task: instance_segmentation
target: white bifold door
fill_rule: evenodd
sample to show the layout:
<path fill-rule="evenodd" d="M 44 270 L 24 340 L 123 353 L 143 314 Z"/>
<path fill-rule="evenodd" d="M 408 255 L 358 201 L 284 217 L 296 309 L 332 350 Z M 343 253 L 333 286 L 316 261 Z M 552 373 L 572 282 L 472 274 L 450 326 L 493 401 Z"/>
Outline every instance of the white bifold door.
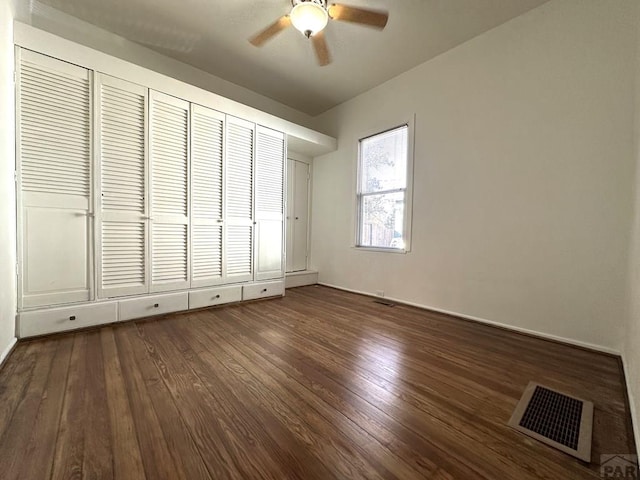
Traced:
<path fill-rule="evenodd" d="M 256 257 L 255 280 L 263 280 L 277 278 L 282 278 L 284 271 L 283 261 L 284 257 L 283 244 L 284 220 L 284 194 L 283 190 L 284 180 L 285 139 L 284 134 L 258 125 L 256 143 L 256 199 L 255 203 L 256 233 Z"/>
<path fill-rule="evenodd" d="M 92 299 L 92 267 L 91 230 L 93 226 L 91 149 L 92 145 L 92 93 L 91 72 L 86 69 L 25 50 L 19 50 L 17 101 L 17 151 L 19 178 L 19 214 L 20 308 L 86 301 Z"/>
<path fill-rule="evenodd" d="M 150 90 L 150 238 L 151 280 L 150 291 L 155 292 L 181 289 L 190 287 L 189 241 L 188 237 L 189 223 L 189 102 Z"/>
<path fill-rule="evenodd" d="M 148 114 L 148 90 L 144 87 L 98 73 L 96 77 L 97 89 L 97 146 L 97 188 L 96 242 L 98 277 L 98 294 L 100 298 L 147 293 L 149 289 L 148 220 L 149 215 L 147 175 L 148 159 L 146 154 Z"/>
<path fill-rule="evenodd" d="M 224 195 L 223 171 L 225 114 L 197 105 L 191 105 L 191 112 L 191 228 L 192 250 L 191 287 L 201 287 L 224 283 L 223 261 Z"/>
<path fill-rule="evenodd" d="M 225 216 L 224 239 L 225 248 L 224 263 L 224 274 L 228 283 L 253 280 L 253 262 L 252 253 L 254 225 L 253 202 L 253 180 L 255 124 L 230 116 L 226 116 Z"/>

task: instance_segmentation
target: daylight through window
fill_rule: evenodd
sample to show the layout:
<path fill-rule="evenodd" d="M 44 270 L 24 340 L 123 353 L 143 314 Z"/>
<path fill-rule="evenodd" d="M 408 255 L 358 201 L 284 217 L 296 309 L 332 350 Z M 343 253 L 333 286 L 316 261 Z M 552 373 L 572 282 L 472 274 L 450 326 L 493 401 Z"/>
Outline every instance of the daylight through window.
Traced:
<path fill-rule="evenodd" d="M 406 210 L 407 206 L 408 162 L 408 125 L 404 125 L 360 140 L 358 170 L 358 221 L 357 246 L 388 249 L 405 250 L 407 242 Z"/>

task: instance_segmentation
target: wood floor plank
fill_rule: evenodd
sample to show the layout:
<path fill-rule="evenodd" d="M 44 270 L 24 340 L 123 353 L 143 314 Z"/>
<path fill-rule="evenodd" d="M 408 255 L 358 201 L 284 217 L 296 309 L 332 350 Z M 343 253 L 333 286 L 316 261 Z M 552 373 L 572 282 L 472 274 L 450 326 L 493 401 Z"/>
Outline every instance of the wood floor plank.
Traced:
<path fill-rule="evenodd" d="M 274 478 L 315 478 L 307 472 L 296 472 L 296 466 L 300 466 L 286 449 L 280 450 L 278 444 L 267 431 L 267 425 L 274 426 L 269 412 L 263 410 L 256 419 L 255 413 L 259 406 L 248 400 L 243 384 L 236 382 L 233 376 L 224 375 L 226 368 L 215 360 L 220 354 L 220 350 L 210 343 L 198 350 L 197 332 L 191 330 L 186 336 L 178 327 L 186 322 L 163 322 L 166 333 L 161 336 L 165 341 L 175 346 L 191 369 L 196 378 L 207 390 L 217 407 L 216 411 L 225 419 L 227 436 L 233 447 L 232 454 L 240 458 L 245 458 L 254 471 L 246 473 L 254 477 L 269 471 Z M 278 452 L 278 455 L 265 455 L 265 452 Z M 286 470 L 281 469 L 286 464 Z"/>
<path fill-rule="evenodd" d="M 239 376 L 242 380 L 248 393 L 253 396 L 254 400 L 275 413 L 281 421 L 285 425 L 297 434 L 299 441 L 303 441 L 306 448 L 311 448 L 321 458 L 336 469 L 336 474 L 342 478 L 384 478 L 381 473 L 375 470 L 359 452 L 359 448 L 333 429 L 327 429 L 325 421 L 320 417 L 319 413 L 305 405 L 297 398 L 288 395 L 284 398 L 284 391 L 277 395 L 267 388 L 247 370 L 230 356 L 218 350 L 218 355 L 222 356 L 222 364 L 232 373 Z"/>
<path fill-rule="evenodd" d="M 375 303 L 371 298 L 324 287 L 312 286 L 288 290 L 285 298 L 245 303 L 125 323 L 19 343 L 0 370 L 0 477 L 4 479 L 74 478 L 119 479 L 304 479 L 381 478 L 451 480 L 511 478 L 520 480 L 598 478 L 600 453 L 634 453 L 635 447 L 623 375 L 618 358 L 404 305 L 389 307 Z M 528 382 L 533 380 L 595 402 L 592 464 L 583 463 L 509 428 L 506 423 Z"/>
<path fill-rule="evenodd" d="M 93 330 L 87 333 L 87 341 L 85 361 L 86 374 L 85 381 L 83 422 L 85 431 L 84 438 L 82 473 L 83 479 L 93 479 L 97 480 L 114 478 L 113 463 L 113 438 L 111 434 L 110 417 L 107 399 L 106 385 L 102 349 L 101 336 L 99 330 Z"/>
<path fill-rule="evenodd" d="M 37 359 L 46 354 L 41 352 L 46 349 L 44 342 L 25 342 L 25 344 L 18 345 L 7 360 L 0 373 L 3 380 L 0 384 L 0 442 L 8 430 L 9 425 L 15 413 L 17 406 L 24 396 L 24 392 L 28 389 L 32 376 L 33 369 Z"/>
<path fill-rule="evenodd" d="M 269 345 L 253 335 L 251 331 L 240 326 L 238 322 L 228 320 L 221 328 L 213 330 L 223 336 L 224 340 L 240 351 L 253 350 L 265 360 L 280 368 L 285 376 L 296 379 L 301 385 L 306 385 L 307 389 L 325 400 L 327 404 L 337 407 L 342 414 L 364 428 L 383 445 L 394 451 L 401 451 L 416 471 L 426 476 L 432 475 L 438 464 L 447 463 L 449 456 L 442 450 L 417 435 L 411 430 L 396 421 L 386 413 L 385 409 L 378 409 L 332 378 L 328 370 L 319 365 L 308 365 L 303 355 L 291 353 L 291 349 L 282 350 L 276 345 Z M 460 475 L 474 475 L 478 473 L 470 470 L 465 470 L 462 465 L 455 465 Z M 269 374 L 278 375 L 276 371 L 269 369 Z M 280 375 L 280 381 L 286 381 Z"/>
<path fill-rule="evenodd" d="M 509 413 L 502 415 L 492 415 L 493 409 L 485 408 L 482 415 L 475 415 L 479 405 L 469 404 L 469 399 L 454 391 L 447 396 L 447 392 L 442 383 L 438 384 L 438 389 L 443 390 L 444 396 L 429 388 L 421 388 L 422 375 L 419 371 L 395 366 L 390 370 L 385 371 L 385 365 L 377 362 L 373 355 L 360 350 L 358 355 L 365 359 L 366 367 L 360 369 L 364 379 L 375 384 L 386 391 L 395 388 L 402 390 L 402 401 L 406 403 L 406 408 L 415 412 L 417 416 L 430 415 L 447 424 L 453 429 L 460 425 L 474 423 L 479 428 L 469 431 L 478 434 L 472 435 L 472 439 L 483 442 L 483 446 L 503 455 L 512 450 L 513 442 L 524 442 L 523 437 L 516 432 L 506 427 L 505 423 L 515 405 L 515 400 L 509 409 Z M 309 352 L 314 350 L 313 340 L 308 344 L 303 344 L 307 338 L 317 339 L 320 331 L 302 331 L 299 339 L 304 351 Z M 536 462 L 535 457 L 528 455 L 520 455 L 510 460 L 525 468 L 530 469 Z M 356 360 L 345 348 L 336 359 L 340 358 L 346 370 L 351 371 L 349 367 Z M 263 321 L 271 322 L 270 312 L 262 310 L 259 314 Z M 319 361 L 326 356 L 324 351 L 314 358 Z M 288 328 L 280 323 L 274 323 L 270 326 Z M 332 344 L 338 346 L 343 341 L 334 339 Z M 464 398 L 464 402 L 456 402 L 455 398 Z M 279 313 L 280 319 L 287 317 Z M 290 334 L 297 334 L 294 329 Z M 279 312 L 284 309 L 280 305 Z M 382 358 L 389 354 L 383 353 Z M 545 474 L 539 470 L 538 474 Z"/>
<path fill-rule="evenodd" d="M 0 470 L 6 478 L 19 479 L 22 475 L 21 471 L 23 467 L 25 449 L 32 437 L 34 426 L 38 424 L 38 413 L 46 396 L 49 376 L 57 350 L 60 345 L 59 341 L 51 340 L 44 345 L 40 353 L 35 359 L 32 369 L 29 374 L 25 388 L 21 390 L 19 401 L 15 403 L 15 409 L 0 441 Z"/>
<path fill-rule="evenodd" d="M 391 340 L 403 337 L 403 332 L 409 333 L 411 338 L 420 339 L 419 347 L 437 350 L 442 356 L 453 355 L 453 361 L 460 355 L 470 354 L 475 361 L 483 362 L 483 366 L 488 367 L 497 363 L 489 356 L 494 352 L 502 358 L 517 349 L 518 354 L 513 360 L 525 359 L 525 364 L 548 363 L 560 368 L 567 374 L 569 369 L 585 374 L 584 363 L 594 353 L 575 348 L 570 358 L 566 356 L 566 346 L 550 341 L 545 342 L 545 356 L 540 358 L 540 339 L 485 325 L 470 321 L 462 321 L 452 316 L 435 312 L 424 311 L 420 318 L 413 315 L 415 308 L 399 305 L 392 309 L 373 302 L 372 298 L 360 296 L 345 299 L 341 292 L 330 289 L 322 289 L 321 299 L 310 289 L 289 290 L 292 295 L 302 295 L 304 302 L 296 302 L 302 313 L 307 306 L 314 308 L 329 302 L 335 310 L 330 320 L 348 320 L 340 325 L 357 325 L 359 321 L 366 326 L 377 325 L 375 331 L 370 331 L 374 335 L 384 335 Z M 592 371 L 608 374 L 615 373 L 617 362 L 611 357 L 603 356 L 593 367 Z M 464 338 L 472 338 L 474 342 L 466 344 L 464 349 L 454 348 Z M 402 329 L 397 331 L 398 322 L 402 323 Z M 482 356 L 475 355 L 478 351 L 482 351 Z M 405 348 L 412 345 L 404 343 Z M 314 316 L 318 320 L 325 320 Z"/>
<path fill-rule="evenodd" d="M 256 416 L 262 423 L 266 420 L 271 430 L 275 428 L 279 434 L 274 438 L 282 446 L 290 445 L 291 441 L 296 441 L 295 436 L 300 430 L 300 425 L 304 425 L 304 429 L 307 433 L 304 438 L 305 442 L 315 442 L 314 435 L 318 433 L 317 429 L 318 425 L 309 422 L 295 423 L 296 427 L 288 432 L 284 431 L 282 427 L 292 426 L 290 418 L 272 414 L 269 401 L 275 402 L 273 382 L 279 380 L 274 377 L 266 377 L 259 372 L 251 368 L 251 362 L 256 360 L 255 355 L 251 361 L 246 362 L 239 352 L 234 350 L 230 351 L 211 341 L 211 337 L 203 343 L 199 337 L 192 338 L 200 343 L 199 354 L 208 365 L 215 366 L 216 370 L 228 368 L 231 374 L 224 377 L 226 382 L 232 385 L 232 391 L 241 392 L 245 389 L 254 396 L 251 409 L 260 413 Z M 293 466 L 304 466 L 307 472 L 296 476 L 300 478 L 328 478 L 333 478 L 335 474 L 328 470 L 328 465 L 335 462 L 327 462 L 329 457 L 325 456 L 319 457 L 310 456 L 308 450 L 299 447 L 297 455 L 304 454 L 302 460 L 291 459 L 288 451 L 286 464 Z M 286 397 L 278 382 L 275 388 L 284 405 L 297 405 L 301 397 L 293 399 L 288 391 Z M 206 336 L 212 331 L 202 330 L 202 334 Z M 264 368 L 265 363 L 258 359 L 258 363 Z M 278 425 L 278 418 L 287 418 Z M 308 410 L 309 406 L 298 408 L 298 410 Z M 190 323 L 190 328 L 198 328 L 194 323 Z M 364 437 L 364 443 L 368 444 L 370 439 Z M 282 412 L 284 407 L 279 405 L 278 411 Z M 267 396 L 266 401 L 261 400 Z M 211 350 L 211 346 L 217 347 Z M 302 447 L 306 444 L 300 443 Z M 308 468 L 313 465 L 312 469 Z"/>
<path fill-rule="evenodd" d="M 298 436 L 299 431 L 286 429 L 290 422 L 281 422 L 271 409 L 263 402 L 258 401 L 259 395 L 251 397 L 249 385 L 242 377 L 247 374 L 239 368 L 242 366 L 236 363 L 228 373 L 218 373 L 227 370 L 225 364 L 229 365 L 227 353 L 218 346 L 212 351 L 213 344 L 207 339 L 210 329 L 199 330 L 197 324 L 191 320 L 170 326 L 171 330 L 186 343 L 191 343 L 191 348 L 201 361 L 202 369 L 208 366 L 208 372 L 216 371 L 216 378 L 210 386 L 212 388 L 224 383 L 232 391 L 236 401 L 244 407 L 253 418 L 254 429 L 263 428 L 264 434 L 272 437 L 268 442 L 274 444 L 275 451 L 279 450 L 283 463 L 287 465 L 291 475 L 296 478 L 325 479 L 334 478 L 334 474 L 328 469 L 324 459 L 313 455 L 307 448 L 299 448 L 291 449 L 291 445 L 305 446 Z M 263 383 L 259 388 L 264 389 L 269 388 Z M 192 331 L 197 332 L 195 336 Z"/>
<path fill-rule="evenodd" d="M 378 409 L 384 411 L 389 412 L 397 418 L 402 419 L 403 424 L 425 439 L 437 439 L 437 442 L 454 463 L 468 467 L 476 478 L 492 478 L 495 474 L 487 468 L 494 468 L 499 472 L 508 466 L 494 458 L 487 459 L 483 462 L 466 462 L 466 457 L 475 457 L 482 458 L 486 453 L 482 451 L 486 447 L 482 445 L 476 446 L 473 452 L 468 452 L 465 446 L 470 440 L 456 430 L 444 428 L 442 422 L 436 417 L 429 415 L 425 416 L 419 412 L 412 406 L 403 402 L 401 407 L 398 401 L 398 395 L 392 391 L 393 385 L 379 385 L 370 380 L 371 375 L 364 376 L 357 369 L 353 369 L 337 355 L 332 356 L 318 355 L 312 342 L 307 342 L 297 337 L 296 342 L 301 341 L 303 345 L 294 347 L 300 356 L 297 360 L 316 368 L 323 368 L 326 375 L 345 385 L 355 393 Z M 269 340 L 264 338 L 264 332 L 257 335 L 267 341 L 268 348 L 274 348 L 274 343 L 269 344 Z M 237 324 L 244 323 L 244 319 L 237 315 L 234 319 Z M 250 329 L 245 329 L 245 334 L 251 336 Z M 261 318 L 264 323 L 266 316 L 262 311 Z"/>
<path fill-rule="evenodd" d="M 127 324 L 116 330 L 116 336 L 129 403 L 134 420 L 137 437 L 146 477 L 150 479 L 170 478 L 174 479 L 188 479 L 187 475 L 183 469 L 181 463 L 176 463 L 175 459 L 164 435 L 159 415 L 156 411 L 148 385 L 160 383 L 159 374 L 155 371 L 149 373 L 146 356 L 139 348 L 134 349 L 135 335 L 135 325 Z M 176 417 L 167 417 L 175 423 L 179 422 Z M 160 411 L 166 415 L 172 415 L 170 411 Z"/>
<path fill-rule="evenodd" d="M 52 472 L 52 479 L 56 480 L 82 478 L 83 471 L 85 422 L 89 419 L 84 418 L 85 412 L 85 387 L 87 379 L 86 357 L 88 336 L 83 333 L 73 334 L 73 344 L 67 380 L 67 386 L 53 461 Z"/>
<path fill-rule="evenodd" d="M 147 335 L 145 328 L 148 324 L 138 324 L 136 330 L 137 338 L 143 342 L 148 355 L 157 368 L 159 375 L 176 405 L 180 416 L 189 430 L 192 440 L 200 452 L 204 451 L 208 453 L 202 457 L 209 471 L 214 478 L 242 478 L 246 465 L 241 464 L 240 459 L 229 455 L 229 443 L 225 436 L 225 424 L 218 415 L 220 413 L 213 408 L 210 397 L 203 390 L 200 384 L 193 379 L 186 371 L 183 361 L 176 357 L 171 357 L 170 363 L 168 357 L 163 357 L 159 351 L 157 342 L 152 341 Z"/>
<path fill-rule="evenodd" d="M 129 403 L 118 350 L 115 340 L 113 329 L 104 329 L 100 331 L 102 350 L 102 361 L 104 365 L 105 379 L 105 393 L 108 407 L 113 451 L 113 465 L 114 479 L 145 479 L 144 467 L 136 434 L 135 424 Z"/>
<path fill-rule="evenodd" d="M 456 321 L 447 315 L 448 323 L 440 325 L 441 329 L 453 332 L 468 332 L 463 335 L 458 333 L 458 344 L 465 348 L 445 347 L 450 353 L 444 368 L 449 363 L 455 365 L 456 355 L 470 355 L 478 360 L 466 366 L 467 376 L 483 379 L 488 369 L 486 364 L 489 350 L 493 350 L 495 345 L 503 345 L 502 337 L 510 334 L 510 342 L 515 342 L 510 355 L 506 352 L 504 356 L 491 361 L 491 365 L 502 365 L 501 369 L 492 372 L 496 381 L 505 382 L 504 370 L 516 375 L 516 380 L 507 380 L 517 388 L 513 394 L 488 397 L 487 405 L 492 409 L 504 407 L 501 415 L 507 418 L 511 413 L 511 405 L 515 405 L 529 380 L 534 380 L 574 395 L 592 400 L 600 407 L 596 409 L 594 426 L 598 438 L 610 437 L 605 442 L 609 449 L 625 451 L 629 448 L 625 442 L 618 440 L 633 437 L 629 433 L 632 429 L 618 360 L 610 356 L 535 338 L 467 321 Z M 403 324 L 406 318 L 416 319 L 414 308 L 402 306 L 390 309 L 375 304 L 368 297 L 356 296 L 350 302 L 341 306 L 342 310 L 358 315 L 363 311 L 368 312 L 374 323 L 379 316 L 388 315 L 391 310 L 397 321 Z M 624 436 L 611 436 L 605 425 L 611 425 L 612 417 L 621 418 L 627 432 Z M 440 339 L 439 331 L 430 332 L 427 326 L 424 332 L 412 335 L 420 344 L 428 343 L 428 336 Z M 477 333 L 472 327 L 486 335 L 493 332 L 501 339 L 485 345 L 477 340 Z M 537 356 L 529 361 L 520 360 L 524 345 L 537 349 Z M 305 298 L 304 302 L 296 301 L 296 308 L 304 310 L 313 291 L 309 289 L 297 289 Z M 454 382 L 458 383 L 465 378 L 453 367 L 448 371 Z M 429 371 L 439 360 L 430 357 L 428 362 L 421 364 L 421 371 Z M 550 349 L 554 351 L 564 348 L 566 358 L 561 360 L 548 353 Z M 330 295 L 333 307 L 336 296 L 334 289 L 322 289 L 322 295 Z M 351 323 L 351 318 L 333 314 L 331 320 Z M 598 459 L 600 454 L 608 451 L 593 448 L 593 458 Z M 345 299 L 338 295 L 339 303 L 344 303 Z M 581 371 L 576 373 L 576 365 L 581 365 Z M 433 312 L 425 312 L 425 316 L 431 317 Z M 412 351 L 410 357 L 418 357 Z M 567 349 L 571 350 L 571 355 L 567 355 Z M 417 343 L 407 340 L 406 344 Z M 594 448 L 600 445 L 594 441 Z M 396 335 L 402 336 L 395 328 Z M 582 360 L 575 363 L 576 357 Z M 597 377 L 599 382 L 592 381 Z M 438 383 L 439 391 L 442 384 Z"/>
<path fill-rule="evenodd" d="M 201 328 L 202 336 L 208 337 L 206 344 L 216 343 L 228 356 L 227 358 L 237 362 L 264 385 L 275 393 L 281 393 L 284 386 L 289 396 L 293 395 L 294 400 L 290 403 L 299 408 L 300 402 L 306 402 L 308 406 L 303 409 L 312 408 L 328 421 L 332 428 L 340 432 L 354 444 L 368 451 L 367 457 L 375 452 L 375 467 L 379 470 L 387 469 L 386 478 L 397 475 L 401 478 L 408 478 L 415 475 L 419 472 L 424 475 L 431 475 L 435 470 L 435 464 L 430 468 L 425 468 L 427 462 L 415 465 L 420 468 L 414 469 L 400 457 L 395 456 L 392 450 L 388 449 L 386 444 L 377 440 L 375 436 L 365 429 L 342 410 L 338 411 L 330 404 L 325 401 L 313 391 L 309 391 L 308 387 L 294 377 L 287 374 L 267 358 L 256 351 L 246 347 L 245 342 L 239 342 L 231 335 L 223 333 L 223 328 L 213 330 Z M 375 418 L 370 416 L 368 420 L 368 426 L 375 422 Z M 374 412 L 376 417 L 380 412 Z"/>
<path fill-rule="evenodd" d="M 63 404 L 66 391 L 69 367 L 73 345 L 73 336 L 59 337 L 59 343 L 53 359 L 51 369 L 47 381 L 47 385 L 42 396 L 42 400 L 26 451 L 22 453 L 29 459 L 52 458 L 55 451 Z M 23 478 L 37 478 L 48 479 L 51 475 L 52 466 L 51 462 L 29 461 L 21 464 L 16 473 Z M 11 478 L 12 473 L 6 471 L 7 478 Z"/>
<path fill-rule="evenodd" d="M 294 344 L 299 346 L 300 351 L 309 354 L 315 354 L 314 359 L 320 361 L 329 357 L 326 352 L 322 351 L 323 346 L 318 344 L 318 332 L 311 332 L 307 331 L 304 335 L 299 335 L 296 342 Z M 380 379 L 373 371 L 369 371 L 363 376 L 362 380 L 370 383 L 363 387 L 362 391 L 369 395 L 375 391 L 375 385 L 380 389 L 381 395 L 375 399 L 380 402 L 387 393 L 389 386 L 393 384 L 393 378 L 386 378 Z M 507 457 L 506 452 L 510 450 L 511 444 L 508 440 L 496 444 L 491 441 L 494 436 L 481 433 L 480 431 L 477 439 L 484 439 L 481 449 L 490 448 L 504 453 L 503 457 Z M 414 411 L 414 407 L 420 409 L 421 406 L 410 405 L 405 405 L 404 409 L 414 413 L 416 415 L 413 424 L 422 425 L 423 430 L 429 432 L 429 436 L 437 435 L 440 430 L 447 430 L 445 429 L 437 428 L 437 422 L 435 432 L 426 427 L 424 423 L 427 419 L 424 415 L 420 415 L 420 411 Z M 270 319 L 270 315 L 269 310 L 264 307 L 258 309 L 255 304 L 248 309 L 253 308 L 253 312 L 260 317 L 262 324 Z M 334 355 L 328 363 L 343 361 L 344 370 L 349 373 L 349 381 L 356 386 L 358 384 L 351 379 L 349 364 L 342 355 Z M 502 429 L 506 432 L 522 442 L 528 442 L 528 440 L 522 436 L 518 436 L 509 429 L 502 425 Z M 529 462 L 525 458 L 513 459 L 518 465 L 523 464 L 525 468 Z M 421 408 L 424 414 L 433 415 L 434 413 L 432 406 Z M 504 463 L 498 462 L 491 468 L 499 469 L 507 467 Z M 268 335 L 275 335 L 275 329 L 273 324 L 268 326 L 272 328 L 267 328 Z M 463 424 L 467 422 L 462 422 L 448 421 L 454 431 L 456 423 Z M 239 322 L 246 321 L 246 309 L 244 309 L 244 318 L 235 318 Z M 489 458 L 493 458 L 491 452 L 484 453 Z M 561 458 L 560 452 L 554 452 L 557 458 Z M 537 471 L 535 475 L 544 475 L 544 472 Z M 407 391 L 406 387 L 403 391 L 406 399 Z M 434 415 L 437 420 L 442 420 L 438 415 Z M 297 335 L 293 330 L 291 335 Z M 504 422 L 508 419 L 508 415 L 506 415 Z M 479 424 L 483 423 L 481 416 Z M 460 443 L 460 441 L 456 441 L 452 443 Z M 283 306 L 279 306 L 280 311 Z M 336 349 L 331 349 L 335 353 Z M 370 362 L 365 362 L 368 366 Z M 385 375 L 381 372 L 379 375 Z M 470 430 L 471 433 L 476 430 Z M 535 462 L 535 458 L 531 461 Z"/>
<path fill-rule="evenodd" d="M 150 326 L 154 330 L 154 359 L 162 370 L 165 381 L 175 400 L 180 402 L 181 414 L 201 448 L 207 451 L 218 451 L 222 454 L 216 460 L 216 471 L 227 465 L 235 467 L 242 478 L 251 478 L 256 476 L 256 472 L 269 471 L 278 472 L 278 465 L 271 463 L 256 446 L 255 432 L 248 429 L 241 418 L 235 414 L 225 398 L 207 389 L 204 383 L 189 366 L 187 361 L 175 346 L 175 338 L 167 338 L 164 327 L 166 322 Z M 161 358 L 173 358 L 170 363 L 162 363 Z M 237 475 L 230 471 L 225 471 L 226 475 Z M 147 347 L 151 345 L 147 339 Z M 139 332 L 144 330 L 139 326 Z M 209 457 L 204 461 L 210 461 Z M 145 333 L 144 338 L 148 338 Z"/>

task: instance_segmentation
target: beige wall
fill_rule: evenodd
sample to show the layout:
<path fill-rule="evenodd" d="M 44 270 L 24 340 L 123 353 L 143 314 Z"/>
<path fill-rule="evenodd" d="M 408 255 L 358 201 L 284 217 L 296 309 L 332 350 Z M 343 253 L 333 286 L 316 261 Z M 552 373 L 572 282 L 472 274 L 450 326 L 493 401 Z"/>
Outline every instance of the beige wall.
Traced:
<path fill-rule="evenodd" d="M 621 351 L 625 310 L 629 232 L 633 191 L 633 85 L 637 1 L 553 0 L 428 62 L 320 116 L 320 128 L 338 137 L 339 149 L 314 161 L 312 265 L 320 271 L 320 282 L 370 293 L 383 289 L 386 296 L 615 351 Z M 355 167 L 358 137 L 375 130 L 390 127 L 416 113 L 413 250 L 407 255 L 361 252 L 353 247 Z"/>
<path fill-rule="evenodd" d="M 0 194 L 0 362 L 15 339 L 16 289 L 15 204 L 14 172 L 15 168 L 14 105 L 13 72 L 13 20 L 14 6 L 13 1 L 0 1 L 0 126 Z"/>
<path fill-rule="evenodd" d="M 635 122 L 634 126 L 636 171 L 635 178 L 635 196 L 629 264 L 629 290 L 630 294 L 629 313 L 625 330 L 624 356 L 625 370 L 632 413 L 634 420 L 636 440 L 636 445 L 640 452 L 640 425 L 637 420 L 640 413 L 640 23 L 637 33 L 635 92 Z"/>

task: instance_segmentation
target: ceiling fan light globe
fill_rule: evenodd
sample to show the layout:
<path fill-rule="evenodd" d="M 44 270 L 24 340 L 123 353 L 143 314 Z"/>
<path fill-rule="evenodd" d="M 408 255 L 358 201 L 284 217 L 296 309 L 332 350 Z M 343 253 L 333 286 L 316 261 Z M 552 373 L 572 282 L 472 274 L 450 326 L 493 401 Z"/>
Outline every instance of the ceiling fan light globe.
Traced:
<path fill-rule="evenodd" d="M 290 18 L 292 23 L 295 28 L 308 37 L 317 33 L 325 28 L 328 22 L 328 15 L 327 10 L 317 3 L 311 2 L 301 2 L 294 6 L 290 14 Z"/>

